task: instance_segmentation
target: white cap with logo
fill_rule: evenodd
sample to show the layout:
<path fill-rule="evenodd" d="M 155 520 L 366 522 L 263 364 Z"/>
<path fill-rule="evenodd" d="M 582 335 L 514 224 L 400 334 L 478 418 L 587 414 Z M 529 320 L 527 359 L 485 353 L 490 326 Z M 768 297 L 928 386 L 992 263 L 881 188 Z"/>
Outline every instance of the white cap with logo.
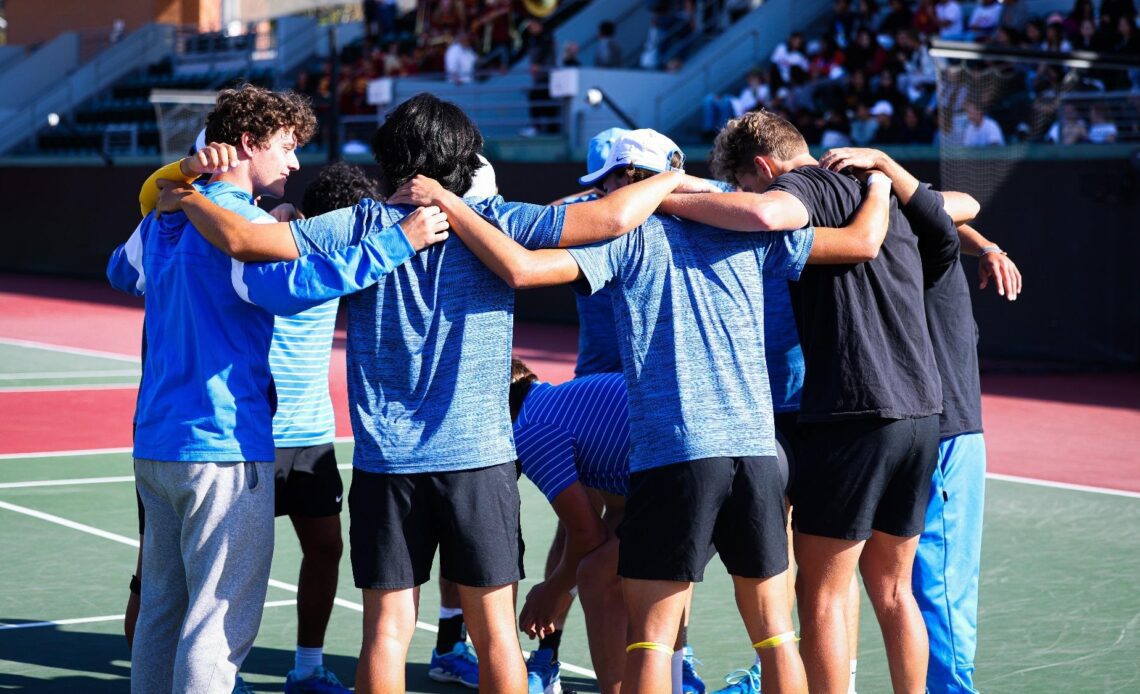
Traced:
<path fill-rule="evenodd" d="M 681 165 L 673 168 L 670 164 L 674 154 L 681 154 L 683 163 L 683 154 L 680 148 L 668 137 L 652 129 L 639 129 L 626 132 L 615 142 L 607 155 L 605 163 L 598 169 L 580 178 L 579 183 L 586 185 L 592 185 L 599 182 L 615 169 L 619 167 L 633 166 L 658 173 L 671 170 L 682 171 Z"/>

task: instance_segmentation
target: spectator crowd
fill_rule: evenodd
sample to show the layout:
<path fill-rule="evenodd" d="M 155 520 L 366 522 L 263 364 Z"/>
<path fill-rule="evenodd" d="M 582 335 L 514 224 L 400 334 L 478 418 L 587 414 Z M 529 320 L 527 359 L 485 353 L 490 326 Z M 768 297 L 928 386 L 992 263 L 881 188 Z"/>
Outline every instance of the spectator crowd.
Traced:
<path fill-rule="evenodd" d="M 969 11 L 956 0 L 891 0 L 884 6 L 873 0 L 837 0 L 822 33 L 810 39 L 795 32 L 775 48 L 765 69 L 751 70 L 740 94 L 708 94 L 703 101 L 702 128 L 710 138 L 727 119 L 763 107 L 793 121 L 811 143 L 829 146 L 944 143 L 970 147 L 984 147 L 1029 140 L 1069 144 L 1115 142 L 1119 137 L 1140 138 L 1140 69 L 1075 69 L 1041 60 L 1040 52 L 1090 51 L 1140 60 L 1140 43 L 1133 0 L 1076 0 L 1070 12 L 1033 17 L 1024 0 L 979 0 Z M 929 52 L 931 38 L 1032 51 L 1037 59 L 984 58 L 947 64 L 939 91 L 937 68 Z M 1119 96 L 1114 102 L 1096 96 L 1109 92 Z"/>

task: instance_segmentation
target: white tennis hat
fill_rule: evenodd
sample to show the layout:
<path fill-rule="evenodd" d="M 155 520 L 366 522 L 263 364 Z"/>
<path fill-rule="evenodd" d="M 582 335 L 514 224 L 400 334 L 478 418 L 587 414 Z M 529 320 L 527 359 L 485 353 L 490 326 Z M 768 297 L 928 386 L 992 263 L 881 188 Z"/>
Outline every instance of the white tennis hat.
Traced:
<path fill-rule="evenodd" d="M 613 145 L 607 156 L 605 163 L 598 169 L 580 178 L 578 182 L 584 185 L 592 185 L 604 179 L 610 172 L 619 167 L 632 166 L 659 173 L 670 170 L 684 170 L 680 167 L 670 167 L 670 161 L 675 153 L 682 153 L 680 148 L 668 137 L 652 129 L 637 129 L 623 134 Z"/>
<path fill-rule="evenodd" d="M 492 197 L 498 195 L 498 189 L 495 172 L 492 165 L 481 153 L 477 155 L 483 165 L 475 171 L 471 185 L 462 197 L 472 197 L 481 198 Z"/>

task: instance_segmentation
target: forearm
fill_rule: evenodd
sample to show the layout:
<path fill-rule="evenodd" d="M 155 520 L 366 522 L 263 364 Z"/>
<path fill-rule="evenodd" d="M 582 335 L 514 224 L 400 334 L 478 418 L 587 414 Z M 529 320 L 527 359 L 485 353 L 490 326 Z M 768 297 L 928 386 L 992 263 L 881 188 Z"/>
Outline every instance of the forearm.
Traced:
<path fill-rule="evenodd" d="M 150 175 L 140 190 L 139 196 L 140 212 L 143 217 L 154 210 L 157 205 L 160 190 L 157 185 L 157 181 L 161 179 L 182 181 L 186 183 L 191 183 L 197 178 L 197 174 L 186 172 L 184 166 L 185 158 L 162 167 Z"/>
<path fill-rule="evenodd" d="M 865 197 L 849 224 L 843 228 L 816 227 L 814 240 L 808 262 L 815 265 L 828 264 L 851 264 L 870 261 L 876 258 L 889 228 L 890 196 L 891 187 L 888 181 L 874 176 L 869 183 Z"/>
<path fill-rule="evenodd" d="M 806 211 L 801 204 L 797 210 L 789 201 L 779 199 L 788 194 L 780 193 L 759 194 L 743 192 L 723 192 L 717 193 L 678 194 L 668 196 L 658 209 L 662 212 L 723 229 L 742 232 L 777 231 L 800 228 L 808 224 Z"/>
<path fill-rule="evenodd" d="M 978 231 L 968 224 L 961 224 L 957 227 L 961 248 L 963 254 L 976 257 L 980 256 L 983 248 L 997 248 L 999 245 L 985 237 Z"/>
<path fill-rule="evenodd" d="M 630 231 L 644 222 L 658 207 L 668 194 L 672 192 L 683 180 L 683 175 L 678 172 L 664 172 L 639 182 L 625 186 L 598 199 L 568 206 L 559 245 L 563 247 L 578 246 L 615 238 Z"/>
<path fill-rule="evenodd" d="M 532 251 L 522 246 L 493 226 L 456 196 L 449 193 L 439 199 L 439 207 L 447 214 L 452 230 L 485 266 L 513 288 L 526 288 L 570 283 L 577 279 L 579 272 L 577 265 L 566 251 L 551 249 Z"/>
<path fill-rule="evenodd" d="M 226 254 L 236 259 L 247 262 L 293 260 L 300 256 L 288 224 L 283 223 L 267 224 L 255 224 L 236 213 L 213 204 L 200 193 L 194 192 L 181 199 L 181 207 L 194 227 L 207 241 Z"/>
<path fill-rule="evenodd" d="M 874 168 L 885 174 L 892 182 L 892 191 L 898 199 L 899 205 L 907 205 L 919 186 L 919 181 L 903 167 L 883 152 L 876 150 L 875 164 Z"/>
<path fill-rule="evenodd" d="M 394 225 L 367 236 L 360 242 L 332 252 L 315 252 L 287 262 L 245 264 L 241 271 L 250 300 L 277 315 L 291 315 L 339 297 L 351 294 L 376 284 L 383 277 L 416 253 L 399 225 Z"/>

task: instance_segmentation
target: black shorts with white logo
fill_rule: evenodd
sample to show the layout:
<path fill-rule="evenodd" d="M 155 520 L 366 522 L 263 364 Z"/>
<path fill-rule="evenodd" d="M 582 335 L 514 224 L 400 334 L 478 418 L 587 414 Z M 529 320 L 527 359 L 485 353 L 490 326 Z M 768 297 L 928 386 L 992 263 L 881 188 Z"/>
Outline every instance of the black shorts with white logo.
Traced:
<path fill-rule="evenodd" d="M 915 419 L 855 419 L 830 422 L 799 423 L 792 492 L 793 526 L 797 531 L 836 539 L 867 540 L 873 530 L 901 537 L 917 536 L 923 531 L 932 475 L 938 460 L 939 434 L 938 415 Z"/>
<path fill-rule="evenodd" d="M 523 577 L 523 546 L 520 528 L 520 505 L 515 462 L 483 468 L 451 472 L 411 474 L 380 474 L 354 469 L 349 493 L 350 553 L 355 585 L 363 589 L 402 589 L 420 585 L 428 580 L 437 546 L 440 553 L 440 576 L 461 585 L 471 587 L 491 587 L 515 583 Z"/>
<path fill-rule="evenodd" d="M 620 539 L 618 574 L 626 578 L 650 580 L 701 581 L 708 562 L 717 551 L 730 575 L 761 580 L 784 572 L 788 567 L 784 486 L 786 478 L 775 456 L 770 457 L 706 458 L 632 473 L 624 515 L 617 532 Z"/>
<path fill-rule="evenodd" d="M 277 448 L 275 456 L 275 516 L 325 517 L 339 515 L 342 509 L 343 485 L 337 465 L 334 447 L 331 443 L 307 447 Z"/>

